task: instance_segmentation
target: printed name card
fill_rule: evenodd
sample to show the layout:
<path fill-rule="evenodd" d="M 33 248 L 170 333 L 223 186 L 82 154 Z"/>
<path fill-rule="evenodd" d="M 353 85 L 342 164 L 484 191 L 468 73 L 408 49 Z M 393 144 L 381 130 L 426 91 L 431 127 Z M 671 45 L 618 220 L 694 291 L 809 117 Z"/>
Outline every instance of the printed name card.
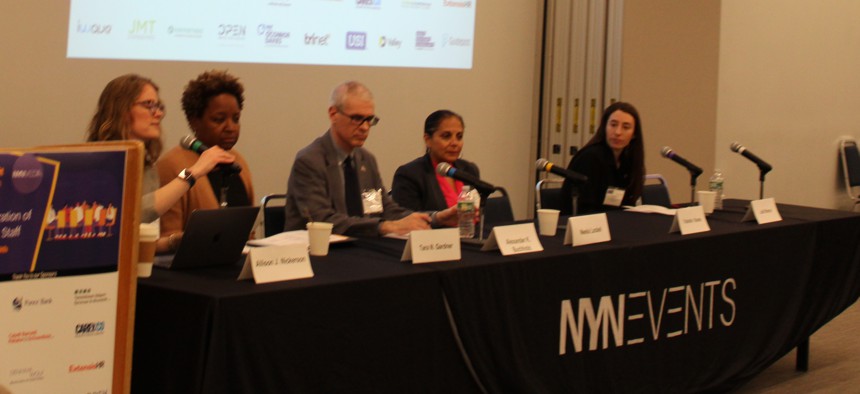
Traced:
<path fill-rule="evenodd" d="M 280 246 L 256 247 L 251 249 L 237 280 L 253 278 L 256 284 L 267 283 L 288 280 L 309 278 L 314 276 L 310 263 L 307 244 L 302 243 Z"/>
<path fill-rule="evenodd" d="M 499 249 L 504 256 L 527 253 L 539 252 L 544 250 L 538 238 L 536 230 L 533 223 L 520 224 L 503 226 L 496 226 L 480 251 L 486 251 Z"/>
<path fill-rule="evenodd" d="M 572 245 L 573 247 L 611 241 L 611 236 L 606 213 L 595 214 L 571 217 L 569 219 L 564 238 L 564 245 Z"/>
<path fill-rule="evenodd" d="M 782 218 L 778 211 L 774 198 L 768 198 L 764 199 L 751 201 L 741 222 L 756 220 L 758 224 L 762 224 L 781 221 Z"/>
<path fill-rule="evenodd" d="M 459 234 L 459 229 L 454 228 L 448 229 L 422 230 L 413 231 L 410 233 L 402 254 L 401 261 L 407 261 L 412 260 L 413 264 L 459 260 L 461 259 L 461 248 Z"/>
<path fill-rule="evenodd" d="M 710 231 L 710 228 L 705 217 L 704 208 L 700 205 L 678 209 L 672 223 L 669 233 L 679 232 L 683 235 Z"/>

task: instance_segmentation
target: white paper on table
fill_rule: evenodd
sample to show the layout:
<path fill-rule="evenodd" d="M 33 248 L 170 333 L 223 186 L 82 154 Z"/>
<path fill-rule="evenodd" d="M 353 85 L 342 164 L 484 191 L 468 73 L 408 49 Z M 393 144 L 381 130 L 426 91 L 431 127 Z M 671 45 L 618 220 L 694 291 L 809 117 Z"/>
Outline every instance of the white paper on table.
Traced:
<path fill-rule="evenodd" d="M 280 246 L 298 244 L 309 244 L 309 239 L 307 230 L 296 230 L 279 233 L 262 239 L 248 241 L 247 245 L 254 246 Z M 331 234 L 329 238 L 329 243 L 340 243 L 355 240 L 353 238 L 337 234 Z"/>
<path fill-rule="evenodd" d="M 646 213 L 654 213 L 661 214 L 669 216 L 674 216 L 677 210 L 657 205 L 640 205 L 633 207 L 628 207 L 624 210 L 629 212 Z"/>

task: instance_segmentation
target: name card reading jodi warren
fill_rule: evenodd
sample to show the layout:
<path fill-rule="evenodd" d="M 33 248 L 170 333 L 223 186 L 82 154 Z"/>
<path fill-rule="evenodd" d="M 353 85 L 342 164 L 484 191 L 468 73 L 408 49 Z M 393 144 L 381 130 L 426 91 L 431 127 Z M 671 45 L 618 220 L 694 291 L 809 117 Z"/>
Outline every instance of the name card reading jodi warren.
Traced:
<path fill-rule="evenodd" d="M 405 261 L 412 260 L 414 264 L 444 261 L 461 260 L 461 251 L 459 233 L 458 228 L 450 228 L 448 229 L 424 230 L 412 231 L 409 236 L 400 261 Z"/>
<path fill-rule="evenodd" d="M 485 243 L 481 250 L 484 251 L 499 249 L 504 256 L 526 253 L 539 252 L 544 250 L 537 235 L 535 227 L 533 223 L 520 224 L 494 227 L 492 233 Z"/>
<path fill-rule="evenodd" d="M 778 211 L 774 198 L 768 198 L 764 199 L 751 201 L 743 218 L 742 217 L 742 222 L 756 220 L 758 224 L 763 224 L 781 221 L 782 218 Z"/>
<path fill-rule="evenodd" d="M 251 248 L 242 270 L 237 280 L 248 279 L 252 277 L 257 284 L 288 280 L 309 278 L 314 276 L 308 254 L 308 246 L 304 244 L 292 244 L 290 245 Z"/>

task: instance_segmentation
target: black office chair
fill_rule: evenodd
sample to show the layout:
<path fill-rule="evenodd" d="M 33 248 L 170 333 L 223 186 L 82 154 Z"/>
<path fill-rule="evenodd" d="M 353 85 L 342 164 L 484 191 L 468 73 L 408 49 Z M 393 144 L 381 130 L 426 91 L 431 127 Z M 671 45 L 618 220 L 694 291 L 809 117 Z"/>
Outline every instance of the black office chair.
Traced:
<path fill-rule="evenodd" d="M 561 192 L 562 179 L 548 178 L 538 181 L 535 188 L 536 192 L 535 197 L 535 204 L 536 210 L 544 208 L 561 210 L 562 203 Z"/>
<path fill-rule="evenodd" d="M 285 219 L 284 204 L 286 200 L 286 194 L 269 194 L 271 195 L 264 196 L 261 201 L 262 225 L 263 233 L 264 237 L 268 237 L 280 233 L 284 231 Z M 281 204 L 275 205 L 270 204 L 274 201 L 281 201 Z"/>
<path fill-rule="evenodd" d="M 485 203 L 485 205 L 480 208 L 483 210 L 485 225 L 490 227 L 501 224 L 511 224 L 514 220 L 513 212 L 508 194 L 504 189 L 500 188 L 496 189 L 502 194 L 494 197 L 488 197 Z"/>
<path fill-rule="evenodd" d="M 659 174 L 649 174 L 645 176 L 645 184 L 643 185 L 642 198 L 642 204 L 647 205 L 657 205 L 669 208 L 671 208 L 671 201 L 667 183 L 664 177 Z"/>
<path fill-rule="evenodd" d="M 860 187 L 860 152 L 854 139 L 844 139 L 840 141 L 839 146 L 842 170 L 847 193 L 853 202 L 852 210 L 856 210 L 857 205 L 860 204 L 860 196 L 855 191 L 855 187 Z"/>

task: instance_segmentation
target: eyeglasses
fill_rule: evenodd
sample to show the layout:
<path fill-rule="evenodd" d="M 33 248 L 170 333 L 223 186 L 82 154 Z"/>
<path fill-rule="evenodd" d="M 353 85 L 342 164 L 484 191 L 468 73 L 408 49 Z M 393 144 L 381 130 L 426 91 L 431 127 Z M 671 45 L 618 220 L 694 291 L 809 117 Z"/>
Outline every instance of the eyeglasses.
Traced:
<path fill-rule="evenodd" d="M 166 113 L 165 111 L 166 107 L 161 101 L 145 100 L 147 101 L 135 102 L 134 105 L 139 105 L 149 110 L 152 115 L 156 115 L 156 114 L 159 109 L 162 113 Z"/>
<path fill-rule="evenodd" d="M 366 117 L 359 115 L 349 115 L 344 112 L 339 108 L 337 108 L 337 112 L 349 118 L 352 125 L 360 126 L 366 122 L 368 122 L 369 126 L 373 126 L 377 125 L 380 120 L 381 119 L 375 116 L 376 115 L 371 115 Z"/>

